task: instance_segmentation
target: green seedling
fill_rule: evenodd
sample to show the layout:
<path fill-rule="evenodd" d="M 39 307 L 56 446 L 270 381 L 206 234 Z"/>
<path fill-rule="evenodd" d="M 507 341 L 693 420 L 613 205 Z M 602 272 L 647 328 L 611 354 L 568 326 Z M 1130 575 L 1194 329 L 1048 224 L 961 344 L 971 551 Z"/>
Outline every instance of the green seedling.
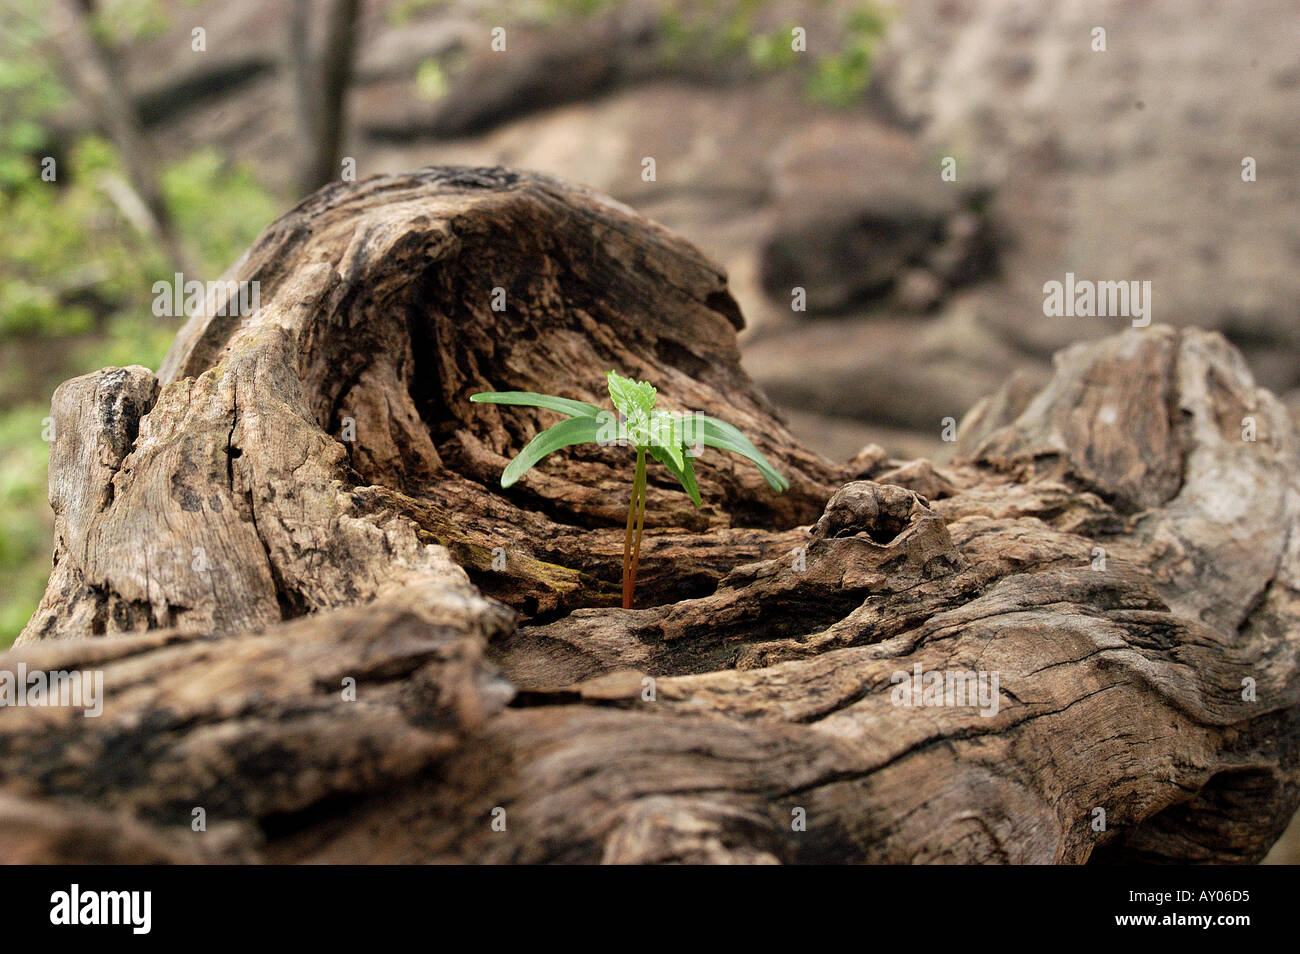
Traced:
<path fill-rule="evenodd" d="M 564 414 L 565 419 L 536 435 L 505 468 L 500 481 L 502 488 L 509 488 L 548 454 L 568 446 L 587 443 L 632 447 L 636 452 L 634 476 L 626 523 L 622 581 L 623 608 L 632 607 L 646 509 L 647 455 L 664 466 L 676 478 L 697 508 L 703 506 L 693 467 L 693 457 L 705 446 L 734 453 L 754 463 L 774 491 L 783 492 L 790 484 L 737 428 L 723 421 L 700 413 L 682 415 L 655 408 L 657 390 L 650 384 L 625 378 L 612 371 L 606 374 L 610 396 L 617 414 L 587 402 L 532 392 L 481 392 L 470 396 L 473 402 L 538 407 Z"/>

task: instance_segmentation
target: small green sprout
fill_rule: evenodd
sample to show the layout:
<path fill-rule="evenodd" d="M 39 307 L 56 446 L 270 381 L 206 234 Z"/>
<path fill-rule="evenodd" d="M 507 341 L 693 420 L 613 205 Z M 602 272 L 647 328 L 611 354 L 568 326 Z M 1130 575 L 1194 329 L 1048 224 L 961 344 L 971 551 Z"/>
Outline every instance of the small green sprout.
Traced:
<path fill-rule="evenodd" d="M 567 418 L 536 435 L 506 467 L 499 483 L 507 489 L 547 455 L 563 447 L 586 443 L 627 446 L 636 450 L 635 471 L 626 524 L 622 580 L 623 608 L 631 609 L 638 566 L 646 506 L 646 455 L 661 463 L 676 478 L 697 508 L 703 506 L 692 462 L 704 445 L 737 454 L 753 462 L 774 491 L 783 492 L 790 483 L 773 468 L 761 452 L 733 425 L 701 413 L 679 414 L 655 408 L 657 390 L 650 384 L 625 378 L 612 371 L 606 374 L 610 396 L 617 414 L 586 402 L 532 392 L 481 392 L 470 396 L 473 402 L 538 407 L 562 413 Z"/>

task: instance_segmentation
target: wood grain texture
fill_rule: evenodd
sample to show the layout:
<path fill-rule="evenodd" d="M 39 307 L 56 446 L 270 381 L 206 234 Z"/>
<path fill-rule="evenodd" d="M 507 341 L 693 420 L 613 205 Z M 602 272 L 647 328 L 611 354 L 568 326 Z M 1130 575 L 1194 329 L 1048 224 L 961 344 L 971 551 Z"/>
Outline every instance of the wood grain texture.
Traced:
<path fill-rule="evenodd" d="M 801 448 L 741 369 L 735 334 L 743 323 L 721 273 L 696 250 L 620 205 L 548 179 L 504 170 L 433 169 L 322 190 L 270 227 L 226 277 L 261 282 L 261 310 L 247 318 L 191 318 L 159 372 L 112 368 L 66 383 L 56 395 L 50 495 L 58 523 L 54 570 L 44 602 L 0 668 L 102 670 L 107 699 L 99 719 L 68 708 L 0 708 L 0 857 L 46 861 L 919 862 L 1257 861 L 1300 802 L 1300 549 L 1297 433 L 1279 401 L 1255 386 L 1239 355 L 1217 335 L 1155 326 L 1062 352 L 1052 381 L 1035 395 L 1009 384 L 966 416 L 954 465 L 891 460 L 877 447 L 836 466 Z M 656 382 L 665 405 L 733 420 L 793 482 L 777 497 L 745 462 L 708 451 L 697 464 L 707 507 L 698 513 L 666 473 L 653 473 L 637 610 L 618 608 L 619 555 L 630 473 L 626 448 L 584 448 L 552 456 L 507 492 L 496 483 L 504 463 L 555 414 L 468 403 L 477 390 L 540 390 L 601 403 L 608 368 Z M 996 674 L 996 705 L 897 705 L 895 675 L 920 671 Z M 190 830 L 198 806 L 209 829 Z"/>

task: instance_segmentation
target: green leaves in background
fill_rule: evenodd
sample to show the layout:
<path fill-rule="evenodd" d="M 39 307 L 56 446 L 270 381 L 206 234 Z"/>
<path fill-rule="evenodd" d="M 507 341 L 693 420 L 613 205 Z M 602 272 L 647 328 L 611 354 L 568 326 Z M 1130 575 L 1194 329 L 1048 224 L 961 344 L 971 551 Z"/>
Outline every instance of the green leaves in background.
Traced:
<path fill-rule="evenodd" d="M 35 608 L 49 572 L 53 520 L 46 497 L 47 442 L 41 437 L 52 391 L 63 380 L 104 366 L 138 364 L 157 368 L 179 326 L 179 320 L 157 319 L 151 312 L 153 282 L 172 279 L 174 270 L 153 240 L 138 233 L 115 202 L 127 175 L 114 146 L 94 134 L 55 138 L 46 131 L 71 100 L 45 41 L 45 0 L 8 0 L 0 6 L 0 235 L 0 432 L 0 649 L 9 644 Z M 259 184 L 251 172 L 227 161 L 217 149 L 204 149 L 163 167 L 162 184 L 167 203 L 205 274 L 185 277 L 204 280 L 221 275 L 286 204 Z M 158 32 L 166 23 L 166 9 L 158 0 L 125 0 L 112 5 L 112 32 L 118 42 Z M 44 158 L 55 159 L 55 180 L 41 179 Z"/>
<path fill-rule="evenodd" d="M 0 577 L 3 581 L 3 596 L 0 600 L 0 650 L 8 645 L 26 623 L 41 597 L 49 574 L 52 527 L 52 518 L 47 500 L 46 473 L 48 445 L 40 438 L 49 409 L 30 404 L 0 414 L 0 509 L 5 516 L 0 521 Z"/>

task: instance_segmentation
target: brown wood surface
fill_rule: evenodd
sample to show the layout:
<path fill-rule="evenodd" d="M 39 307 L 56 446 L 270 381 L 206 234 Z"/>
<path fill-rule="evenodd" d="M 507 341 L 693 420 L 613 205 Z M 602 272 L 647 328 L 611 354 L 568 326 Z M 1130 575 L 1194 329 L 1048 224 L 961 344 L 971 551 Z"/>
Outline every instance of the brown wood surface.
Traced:
<path fill-rule="evenodd" d="M 614 202 L 540 177 L 500 170 L 433 169 L 322 190 L 270 227 L 226 277 L 262 283 L 255 316 L 190 318 L 161 369 L 107 369 L 65 383 L 55 395 L 50 497 L 57 519 L 53 573 L 45 599 L 0 669 L 102 670 L 107 699 L 99 719 L 69 708 L 0 708 L 0 859 L 44 861 L 928 862 L 1257 861 L 1296 809 L 1299 741 L 1300 500 L 1295 425 L 1220 336 L 1164 327 L 1134 330 L 1060 354 L 1054 379 L 1036 396 L 1006 388 L 966 416 L 955 464 L 891 460 L 877 447 L 835 465 L 802 448 L 739 366 L 740 315 L 720 271 L 691 246 Z M 745 461 L 708 450 L 696 464 L 706 507 L 698 513 L 662 468 L 653 467 L 636 610 L 618 608 L 621 545 L 631 471 L 627 449 L 586 447 L 554 454 L 507 492 L 496 483 L 506 461 L 556 414 L 468 402 L 477 390 L 539 390 L 602 403 L 608 369 L 655 382 L 666 407 L 710 413 L 736 423 L 793 482 L 779 497 Z M 896 706 L 891 676 L 917 667 L 998 674 L 997 714 L 966 706 Z M 191 830 L 194 808 L 205 810 L 207 831 Z"/>

